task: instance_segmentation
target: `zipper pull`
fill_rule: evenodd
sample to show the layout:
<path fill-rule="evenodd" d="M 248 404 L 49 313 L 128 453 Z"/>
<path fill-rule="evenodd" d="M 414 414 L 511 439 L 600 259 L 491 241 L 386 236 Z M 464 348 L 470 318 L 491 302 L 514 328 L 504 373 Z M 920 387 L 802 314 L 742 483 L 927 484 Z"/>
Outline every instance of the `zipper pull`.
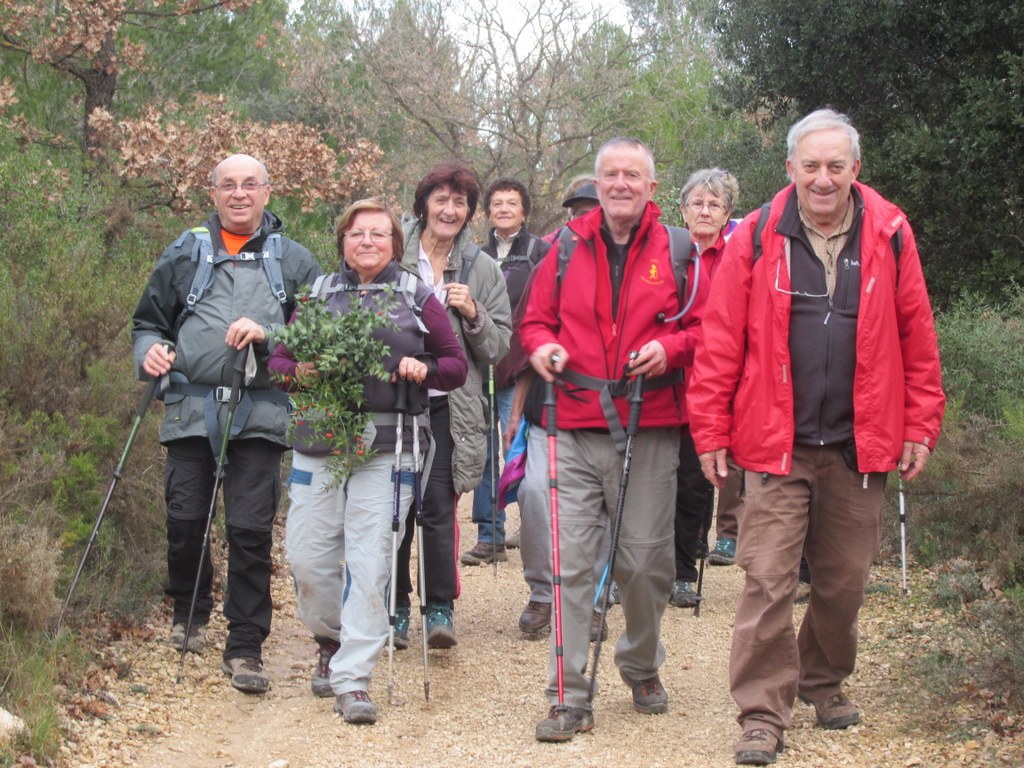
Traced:
<path fill-rule="evenodd" d="M 761 474 L 761 483 L 762 487 L 763 487 L 767 486 L 769 477 L 769 475 L 766 471 Z"/>

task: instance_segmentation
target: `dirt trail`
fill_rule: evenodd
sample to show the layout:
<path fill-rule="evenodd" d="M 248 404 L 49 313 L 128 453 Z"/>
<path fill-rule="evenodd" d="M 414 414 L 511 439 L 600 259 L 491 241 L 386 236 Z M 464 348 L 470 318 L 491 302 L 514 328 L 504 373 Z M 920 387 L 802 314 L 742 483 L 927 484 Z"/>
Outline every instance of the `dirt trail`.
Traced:
<path fill-rule="evenodd" d="M 263 656 L 274 687 L 260 698 L 233 691 L 218 666 L 225 631 L 222 616 L 210 624 L 210 647 L 203 657 L 188 656 L 185 678 L 176 686 L 177 656 L 166 644 L 167 615 L 156 614 L 150 627 L 106 648 L 110 670 L 97 678 L 102 689 L 94 692 L 106 717 L 69 720 L 73 733 L 63 748 L 68 766 L 315 768 L 332 766 L 555 766 L 562 768 L 589 766 L 732 766 L 731 744 L 739 734 L 726 680 L 733 611 L 743 576 L 737 567 L 708 568 L 705 583 L 707 600 L 698 619 L 691 610 L 668 609 L 662 628 L 668 657 L 660 673 L 671 698 L 669 714 L 645 717 L 632 711 L 629 690 L 619 682 L 611 661 L 614 639 L 622 627 L 620 610 L 610 613 L 611 640 L 605 645 L 600 673 L 603 689 L 595 704 L 596 729 L 564 745 L 544 745 L 533 740 L 534 725 L 548 710 L 542 691 L 546 680 L 548 643 L 523 640 L 516 625 L 527 595 L 517 549 L 494 577 L 491 567 L 461 567 L 462 593 L 456 609 L 457 648 L 430 652 L 431 701 L 424 703 L 418 615 L 414 613 L 410 649 L 395 655 L 396 706 L 386 704 L 387 659 L 383 656 L 370 690 L 381 714 L 376 726 L 350 726 L 331 711 L 332 700 L 315 698 L 308 689 L 315 647 L 296 617 L 290 579 L 277 546 L 274 629 Z M 908 727 L 892 693 L 915 683 L 894 678 L 894 657 L 906 653 L 915 610 L 894 589 L 896 573 L 878 572 L 861 622 L 863 651 L 848 693 L 865 711 L 863 725 L 838 733 L 815 728 L 812 709 L 799 706 L 779 765 L 788 768 L 811 766 L 991 766 L 996 743 L 951 743 Z M 462 543 L 475 541 L 473 526 L 462 523 Z"/>

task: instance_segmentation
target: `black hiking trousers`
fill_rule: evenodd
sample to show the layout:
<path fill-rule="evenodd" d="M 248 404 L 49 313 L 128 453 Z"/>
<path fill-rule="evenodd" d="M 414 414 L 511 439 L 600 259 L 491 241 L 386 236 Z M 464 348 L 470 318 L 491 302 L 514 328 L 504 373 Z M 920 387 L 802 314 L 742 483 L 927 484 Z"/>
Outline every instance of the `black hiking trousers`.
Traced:
<path fill-rule="evenodd" d="M 230 441 L 222 486 L 228 554 L 227 583 L 223 606 L 229 629 L 223 658 L 251 657 L 261 659 L 261 645 L 270 633 L 272 608 L 270 592 L 272 528 L 281 493 L 280 465 L 283 447 L 266 440 L 256 438 Z M 168 443 L 165 471 L 168 579 L 164 591 L 173 601 L 173 623 L 186 623 L 194 588 L 215 478 L 216 459 L 207 438 L 186 438 Z M 203 625 L 208 623 L 212 608 L 212 552 L 208 552 L 204 561 L 192 624 Z"/>

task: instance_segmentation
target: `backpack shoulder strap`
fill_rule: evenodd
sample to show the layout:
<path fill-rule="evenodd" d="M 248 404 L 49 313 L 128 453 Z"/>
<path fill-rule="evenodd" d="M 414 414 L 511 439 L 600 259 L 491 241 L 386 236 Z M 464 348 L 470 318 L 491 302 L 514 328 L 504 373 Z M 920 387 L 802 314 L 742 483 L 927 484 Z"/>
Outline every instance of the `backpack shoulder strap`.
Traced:
<path fill-rule="evenodd" d="M 567 226 L 563 226 L 560 230 L 557 237 L 558 246 L 557 263 L 557 278 L 559 285 L 563 278 L 569 262 L 578 244 L 580 237 Z"/>
<path fill-rule="evenodd" d="M 665 317 L 663 313 L 659 313 L 658 319 L 664 323 L 674 322 L 680 319 L 689 312 L 696 298 L 700 277 L 700 258 L 694 255 L 695 247 L 688 229 L 667 225 L 663 225 L 668 236 L 670 261 L 672 265 L 680 310 L 675 316 Z M 686 297 L 688 267 L 692 260 L 694 267 L 694 275 L 693 284 L 689 293 L 689 298 Z"/>
<path fill-rule="evenodd" d="M 481 249 L 474 244 L 469 254 L 463 253 L 461 266 L 458 283 L 467 284 L 468 276 L 473 264 Z"/>
<path fill-rule="evenodd" d="M 669 238 L 670 259 L 674 273 L 680 308 L 685 304 L 684 300 L 686 293 L 687 271 L 688 266 L 693 257 L 691 236 L 689 230 L 681 227 L 664 225 Z"/>
<path fill-rule="evenodd" d="M 196 305 L 212 283 L 215 264 L 215 259 L 210 232 L 207 227 L 195 227 L 183 233 L 176 243 L 182 243 L 190 233 L 194 238 L 190 260 L 197 265 L 186 301 L 185 314 L 190 315 L 196 311 Z"/>
<path fill-rule="evenodd" d="M 266 237 L 262 264 L 272 291 L 279 302 L 283 305 L 287 303 L 287 294 L 285 290 L 281 261 L 281 233 L 275 232 Z"/>
<path fill-rule="evenodd" d="M 311 299 L 320 299 L 325 292 L 325 285 L 330 275 L 320 274 L 315 280 L 311 287 L 309 295 Z"/>
<path fill-rule="evenodd" d="M 755 227 L 753 235 L 753 249 L 752 264 L 757 262 L 762 254 L 762 233 L 770 213 L 771 203 L 766 203 L 761 206 L 758 221 Z"/>
<path fill-rule="evenodd" d="M 398 285 L 398 292 L 403 298 L 406 305 L 412 313 L 421 332 L 425 334 L 429 332 L 422 320 L 423 307 L 416 302 L 417 286 L 419 282 L 418 276 L 406 270 L 400 270 Z"/>

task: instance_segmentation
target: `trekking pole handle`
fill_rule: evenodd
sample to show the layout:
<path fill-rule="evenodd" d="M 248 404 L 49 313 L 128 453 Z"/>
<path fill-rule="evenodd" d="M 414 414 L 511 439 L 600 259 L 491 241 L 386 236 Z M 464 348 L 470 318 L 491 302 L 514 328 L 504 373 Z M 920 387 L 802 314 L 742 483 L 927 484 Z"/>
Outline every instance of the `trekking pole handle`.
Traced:
<path fill-rule="evenodd" d="M 396 383 L 396 391 L 394 407 L 396 412 L 414 416 L 421 414 L 424 410 L 420 397 L 420 387 L 415 381 L 399 378 Z"/>
<path fill-rule="evenodd" d="M 556 419 L 556 413 L 555 386 L 553 382 L 545 382 L 545 391 L 543 403 L 545 411 L 547 424 L 546 427 L 546 432 L 549 437 L 553 437 L 557 435 Z"/>
<path fill-rule="evenodd" d="M 628 400 L 630 404 L 630 408 L 629 421 L 627 429 L 627 435 L 636 435 L 639 430 L 640 411 L 643 399 L 643 389 L 645 378 L 645 374 L 638 374 L 635 378 L 629 393 Z M 632 363 L 639 355 L 638 351 L 629 352 L 629 359 Z M 626 363 L 627 372 L 630 364 Z"/>
<path fill-rule="evenodd" d="M 234 358 L 232 362 L 232 372 L 234 376 L 240 376 L 245 377 L 247 357 L 250 345 L 247 344 L 241 348 L 236 350 Z"/>

